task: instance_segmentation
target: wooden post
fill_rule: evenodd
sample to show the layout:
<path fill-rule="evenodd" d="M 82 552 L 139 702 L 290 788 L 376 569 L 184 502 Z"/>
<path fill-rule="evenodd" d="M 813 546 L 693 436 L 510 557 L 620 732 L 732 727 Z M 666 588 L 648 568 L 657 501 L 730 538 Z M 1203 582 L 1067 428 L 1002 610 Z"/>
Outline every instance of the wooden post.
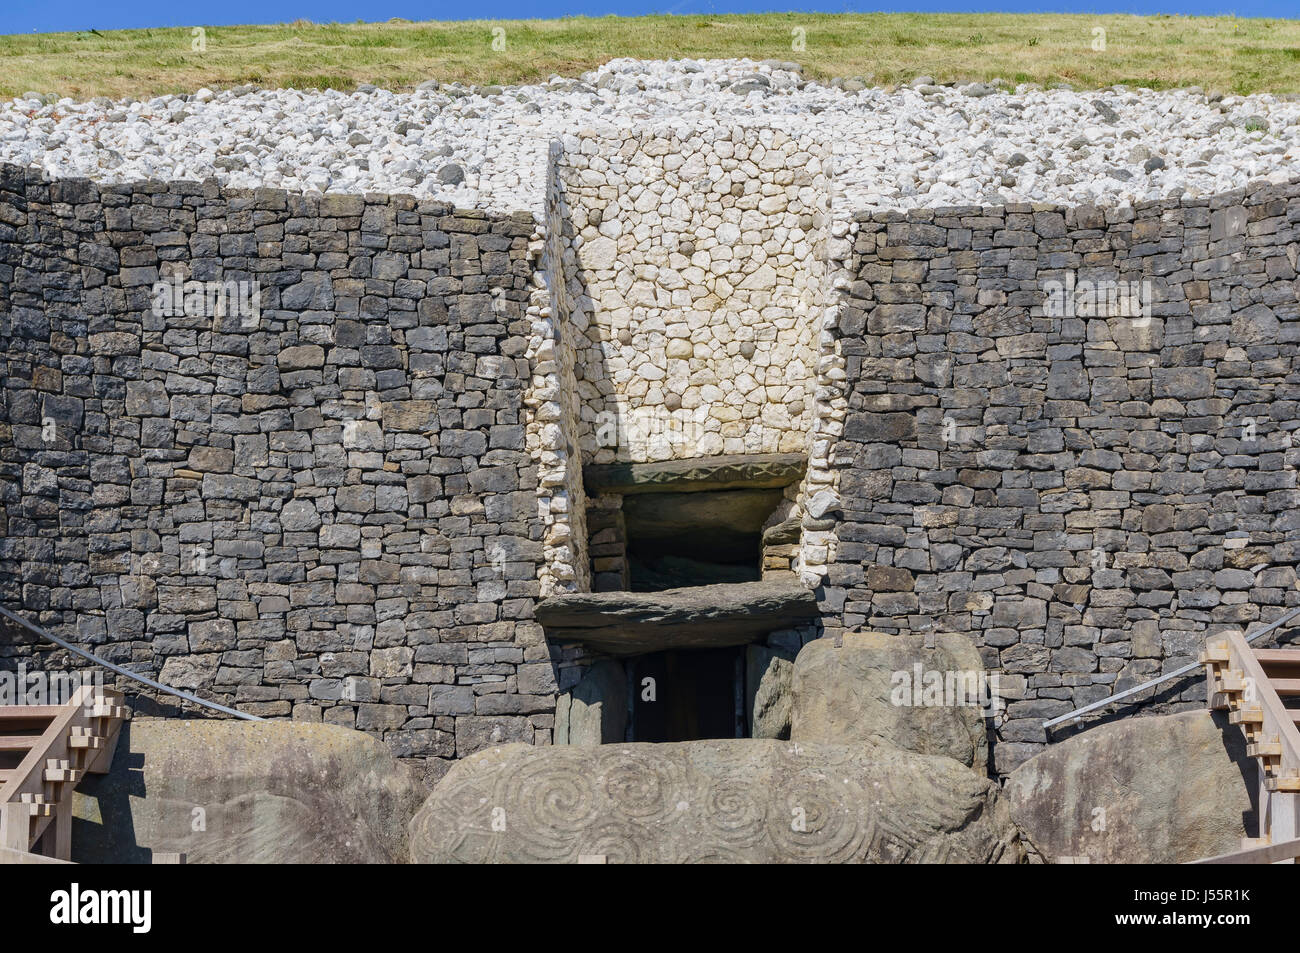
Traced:
<path fill-rule="evenodd" d="M 73 806 L 73 785 L 69 784 L 63 786 L 60 799 L 57 805 L 54 825 L 52 850 L 50 855 L 60 860 L 71 861 L 71 846 Z"/>
<path fill-rule="evenodd" d="M 30 852 L 31 845 L 29 841 L 30 831 L 30 823 L 27 805 L 19 803 L 0 803 L 0 847 L 8 848 L 24 852 Z"/>

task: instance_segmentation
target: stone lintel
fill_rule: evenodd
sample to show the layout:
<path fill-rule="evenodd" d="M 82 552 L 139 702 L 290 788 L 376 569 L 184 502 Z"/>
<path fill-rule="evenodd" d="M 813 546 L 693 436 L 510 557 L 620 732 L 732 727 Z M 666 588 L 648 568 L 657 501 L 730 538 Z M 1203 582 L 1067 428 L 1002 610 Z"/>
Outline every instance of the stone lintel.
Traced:
<path fill-rule="evenodd" d="M 581 642 L 610 655 L 625 656 L 669 649 L 727 647 L 755 642 L 773 631 L 805 623 L 819 614 L 814 593 L 796 582 L 771 580 L 692 587 L 651 592 L 610 592 L 562 594 L 539 602 L 536 615 L 552 642 Z"/>
<path fill-rule="evenodd" d="M 737 454 L 643 463 L 621 463 L 584 466 L 584 482 L 588 493 L 605 493 L 624 494 L 704 491 L 744 488 L 754 489 L 783 487 L 798 482 L 805 472 L 807 461 L 804 454 L 789 453 L 785 454 Z"/>

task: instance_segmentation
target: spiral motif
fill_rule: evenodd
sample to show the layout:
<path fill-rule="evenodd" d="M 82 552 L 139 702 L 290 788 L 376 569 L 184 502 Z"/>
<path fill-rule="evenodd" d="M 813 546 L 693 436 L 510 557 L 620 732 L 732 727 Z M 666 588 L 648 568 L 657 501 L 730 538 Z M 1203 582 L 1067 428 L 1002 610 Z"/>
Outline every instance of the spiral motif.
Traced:
<path fill-rule="evenodd" d="M 693 844 L 682 858 L 672 858 L 671 862 L 695 864 L 736 864 L 753 863 L 756 858 L 751 852 L 730 845 L 719 843 L 705 843 L 701 844 Z"/>
<path fill-rule="evenodd" d="M 859 811 L 841 797 L 835 787 L 833 777 L 811 771 L 781 779 L 766 826 L 776 856 L 781 859 L 842 863 L 863 859 L 865 832 Z"/>
<path fill-rule="evenodd" d="M 684 774 L 678 760 L 656 756 L 653 750 L 640 750 L 651 746 L 606 746 L 597 759 L 597 772 L 601 779 L 604 793 L 618 812 L 639 823 L 646 824 L 667 820 L 675 811 L 683 788 Z"/>
<path fill-rule="evenodd" d="M 580 750 L 566 751 L 558 749 L 546 749 L 547 757 L 537 757 L 535 752 L 528 752 L 505 769 L 509 772 L 501 787 L 500 801 L 504 811 L 504 823 L 518 860 L 549 861 L 576 859 L 577 836 L 593 824 L 602 813 L 597 792 Z"/>
<path fill-rule="evenodd" d="M 763 839 L 768 808 L 764 801 L 769 793 L 742 777 L 731 776 L 718 779 L 709 786 L 704 802 L 704 818 L 711 847 L 715 836 L 721 843 L 716 846 L 725 851 L 757 844 Z"/>
<path fill-rule="evenodd" d="M 748 740 L 655 745 L 496 749 L 487 757 L 475 756 L 452 769 L 413 821 L 411 851 L 416 862 L 576 862 L 584 855 L 602 855 L 608 863 L 667 862 L 716 863 L 792 861 L 892 863 L 926 861 L 980 862 L 1023 858 L 1015 827 L 993 805 L 990 783 L 951 762 L 897 752 L 886 754 L 848 747 L 808 744 L 795 751 L 789 742 Z"/>
<path fill-rule="evenodd" d="M 655 855 L 654 845 L 656 840 L 653 830 L 642 825 L 620 820 L 601 821 L 579 838 L 578 855 L 603 855 L 607 864 L 631 864 L 657 861 L 661 859 Z"/>
<path fill-rule="evenodd" d="M 453 860 L 470 863 L 490 863 L 495 857 L 495 840 L 491 835 L 490 810 L 492 802 L 492 779 L 453 769 L 439 784 L 423 808 L 412 820 L 410 846 L 412 861 L 417 863 Z"/>

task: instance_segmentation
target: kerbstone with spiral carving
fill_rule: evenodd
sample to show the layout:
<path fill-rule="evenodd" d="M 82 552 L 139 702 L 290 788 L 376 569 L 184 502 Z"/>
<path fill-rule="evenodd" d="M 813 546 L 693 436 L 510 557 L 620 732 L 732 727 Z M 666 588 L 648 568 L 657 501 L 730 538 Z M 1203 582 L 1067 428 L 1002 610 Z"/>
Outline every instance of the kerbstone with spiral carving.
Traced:
<path fill-rule="evenodd" d="M 1016 830 L 999 801 L 995 785 L 954 760 L 881 747 L 804 744 L 773 740 L 736 739 L 663 744 L 537 747 L 511 745 L 488 749 L 454 765 L 411 823 L 411 853 L 415 862 L 576 862 L 584 858 L 603 858 L 605 862 L 955 862 L 978 863 L 1022 861 L 1025 855 Z"/>

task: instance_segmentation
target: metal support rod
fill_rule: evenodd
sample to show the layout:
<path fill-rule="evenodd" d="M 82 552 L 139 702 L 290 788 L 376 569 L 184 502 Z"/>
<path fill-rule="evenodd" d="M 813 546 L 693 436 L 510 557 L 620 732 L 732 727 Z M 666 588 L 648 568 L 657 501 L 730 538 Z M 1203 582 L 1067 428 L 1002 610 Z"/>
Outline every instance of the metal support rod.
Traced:
<path fill-rule="evenodd" d="M 1167 673 L 1155 679 L 1127 689 L 1053 719 L 1043 722 L 1043 728 L 1048 729 L 1065 722 L 1078 719 L 1082 715 L 1098 709 L 1120 699 L 1125 698 L 1181 676 L 1201 667 L 1202 663 L 1194 662 Z M 1249 643 L 1283 625 L 1290 620 L 1300 615 L 1300 608 L 1296 608 L 1259 630 L 1247 636 L 1245 640 Z"/>
<path fill-rule="evenodd" d="M 0 605 L 0 615 L 38 635 L 79 656 L 127 678 L 201 706 L 243 719 L 256 721 L 265 720 L 260 717 L 233 709 L 166 685 L 101 658 L 55 636 L 6 609 Z"/>

